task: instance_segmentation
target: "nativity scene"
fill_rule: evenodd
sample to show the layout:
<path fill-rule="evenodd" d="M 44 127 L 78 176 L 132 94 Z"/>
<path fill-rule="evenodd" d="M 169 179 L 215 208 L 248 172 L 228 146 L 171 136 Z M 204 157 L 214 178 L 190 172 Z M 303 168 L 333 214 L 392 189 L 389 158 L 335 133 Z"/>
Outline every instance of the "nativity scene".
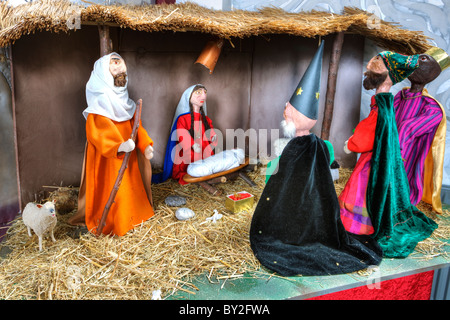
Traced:
<path fill-rule="evenodd" d="M 14 7 L 1 3 L 4 27 L 0 32 L 0 46 L 8 48 L 13 77 L 16 167 L 20 210 L 0 246 L 10 251 L 0 262 L 6 273 L 0 277 L 2 299 L 203 299 L 213 290 L 215 299 L 236 299 L 241 291 L 251 290 L 259 298 L 273 298 L 272 284 L 287 288 L 287 298 L 320 296 L 307 282 L 352 278 L 354 288 L 366 284 L 374 270 L 392 270 L 419 255 L 437 266 L 446 255 L 450 212 L 440 199 L 447 118 L 441 103 L 429 95 L 425 86 L 440 76 L 450 64 L 446 51 L 430 44 L 424 35 L 380 20 L 380 30 L 367 27 L 368 13 L 349 7 L 340 15 L 316 12 L 289 13 L 273 7 L 254 12 L 213 10 L 191 3 L 132 6 L 120 5 L 77 5 L 66 1 L 44 0 Z M 364 41 L 373 41 L 383 49 L 362 66 Z M 30 204 L 51 209 L 48 223 L 36 208 L 31 218 L 21 212 Z M 74 12 L 80 12 L 80 28 L 74 30 L 59 22 L 69 19 Z M 214 52 L 213 66 L 197 63 L 207 50 Z M 373 93 L 370 106 L 361 106 L 361 89 Z M 406 79 L 412 84 L 396 93 L 392 86 Z M 37 12 L 49 18 L 45 26 L 33 19 Z M 367 118 L 359 119 L 362 107 L 371 109 Z M 17 24 L 17 16 L 27 16 L 29 24 Z M 237 132 L 242 133 L 244 145 L 235 142 Z M 34 60 L 28 57 L 32 47 Z"/>

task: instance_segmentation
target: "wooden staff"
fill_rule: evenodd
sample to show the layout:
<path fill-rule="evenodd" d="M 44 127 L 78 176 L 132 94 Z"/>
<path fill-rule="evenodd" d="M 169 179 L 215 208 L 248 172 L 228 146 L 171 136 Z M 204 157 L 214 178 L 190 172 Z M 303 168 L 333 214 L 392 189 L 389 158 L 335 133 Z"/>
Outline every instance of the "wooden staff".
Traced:
<path fill-rule="evenodd" d="M 101 234 L 104 226 L 105 226 L 107 217 L 111 206 L 114 202 L 115 197 L 118 191 L 125 171 L 128 166 L 129 158 L 132 152 L 127 152 L 124 158 L 120 169 L 113 188 L 111 192 L 108 200 L 106 204 L 99 224 L 97 228 L 97 236 Z M 134 118 L 134 123 L 130 139 L 131 138 L 134 142 L 136 139 L 137 133 L 139 126 L 141 116 L 142 104 L 142 99 L 139 99 L 137 103 Z"/>

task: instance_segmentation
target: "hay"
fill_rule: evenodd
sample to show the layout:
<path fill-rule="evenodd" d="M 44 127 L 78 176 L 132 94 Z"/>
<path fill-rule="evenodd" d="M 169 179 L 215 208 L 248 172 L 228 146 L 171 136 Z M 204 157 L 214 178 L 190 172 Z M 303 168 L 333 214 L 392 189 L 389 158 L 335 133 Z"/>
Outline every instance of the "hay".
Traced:
<path fill-rule="evenodd" d="M 440 256 L 446 258 L 450 258 L 446 248 L 449 244 L 448 241 L 450 238 L 450 210 L 444 209 L 442 215 L 437 215 L 433 210 L 431 205 L 421 201 L 417 206 L 417 208 L 430 218 L 434 220 L 438 225 L 438 227 L 431 236 L 423 241 L 418 243 L 414 252 L 409 256 L 416 259 L 423 260 L 428 260 Z M 339 180 L 335 182 L 335 188 L 338 195 L 341 193 L 351 175 L 353 170 L 349 168 L 339 168 Z"/>
<path fill-rule="evenodd" d="M 56 191 L 52 191 L 48 199 L 50 201 L 55 201 L 55 208 L 58 213 L 62 215 L 70 213 L 76 209 L 78 204 L 78 188 L 68 187 L 56 187 Z M 49 188 L 51 187 L 46 187 Z"/>
<path fill-rule="evenodd" d="M 188 282 L 200 274 L 208 274 L 210 279 L 231 279 L 242 277 L 244 273 L 259 270 L 260 266 L 250 249 L 248 233 L 253 210 L 233 214 L 225 209 L 225 196 L 213 197 L 197 185 L 181 186 L 172 180 L 161 184 L 153 186 L 153 196 L 155 204 L 155 216 L 138 226 L 123 237 L 99 237 L 89 234 L 82 235 L 79 239 L 74 239 L 69 236 L 73 228 L 65 222 L 72 214 L 58 215 L 58 222 L 55 232 L 56 244 L 47 238 L 43 244 L 43 251 L 39 252 L 36 235 L 29 239 L 26 228 L 20 218 L 13 223 L 2 245 L 12 250 L 8 257 L 0 261 L 0 299 L 137 299 L 151 299 L 153 291 L 160 289 L 165 299 L 179 290 L 195 294 L 198 288 Z M 251 187 L 240 179 L 218 186 L 225 195 L 245 190 L 257 196 L 263 188 L 264 178 L 258 171 L 248 173 L 257 184 L 257 187 Z M 186 221 L 178 221 L 175 217 L 175 208 L 166 206 L 163 199 L 174 194 L 186 197 L 187 201 L 185 206 L 195 211 L 196 215 L 193 219 Z M 213 209 L 224 215 L 215 223 L 205 219 L 213 215 Z"/>
<path fill-rule="evenodd" d="M 413 254 L 411 254 L 411 257 L 421 260 L 429 260 L 439 256 L 443 257 L 447 259 L 450 258 L 448 253 L 446 249 L 450 244 L 448 241 L 450 238 L 450 210 L 443 209 L 443 215 L 436 215 L 429 204 L 422 202 L 420 202 L 417 207 L 428 216 L 434 220 L 438 225 L 438 227 L 431 236 L 423 241 L 418 243 Z"/>
<path fill-rule="evenodd" d="M 239 38 L 254 36 L 267 36 L 273 34 L 285 34 L 310 38 L 329 35 L 338 32 L 344 32 L 361 35 L 370 38 L 383 48 L 406 54 L 421 53 L 430 47 L 429 40 L 422 32 L 405 30 L 394 24 L 382 21 L 374 28 L 369 23 L 374 15 L 355 8 L 346 8 L 342 14 L 315 11 L 295 13 L 289 13 L 279 8 L 264 8 L 256 12 L 240 10 L 225 11 L 208 9 L 189 2 L 180 4 L 131 6 L 125 5 L 90 5 L 86 7 L 74 4 L 64 0 L 41 0 L 11 8 L 7 2 L 0 3 L 0 47 L 8 46 L 23 36 L 37 31 L 69 32 L 75 18 L 79 17 L 82 25 L 104 24 L 146 32 L 181 32 L 192 31 L 206 33 L 226 39 Z"/>
<path fill-rule="evenodd" d="M 13 224 L 1 246 L 11 249 L 8 256 L 0 261 L 0 299 L 16 300 L 21 299 L 75 299 L 79 300 L 126 299 L 143 300 L 152 298 L 153 291 L 161 290 L 163 300 L 180 291 L 195 295 L 198 290 L 191 280 L 205 274 L 210 282 L 218 283 L 249 276 L 267 279 L 278 275 L 267 273 L 255 258 L 249 244 L 249 229 L 253 212 L 265 184 L 264 167 L 259 166 L 255 171 L 247 173 L 258 185 L 252 188 L 241 179 L 216 186 L 223 192 L 223 196 L 212 196 L 198 185 L 182 186 L 172 180 L 153 186 L 153 196 L 155 204 L 155 216 L 138 226 L 123 237 L 97 237 L 88 233 L 74 240 L 69 235 L 74 228 L 66 223 L 71 214 L 59 215 L 55 235 L 57 242 L 46 239 L 43 244 L 43 251 L 39 251 L 37 237 L 28 237 L 26 228 L 19 217 Z M 428 239 L 419 244 L 414 254 L 423 259 L 430 259 L 439 255 L 446 256 L 443 239 L 449 239 L 449 222 L 444 220 L 450 215 L 447 210 L 441 218 L 439 229 Z M 233 214 L 225 209 L 225 195 L 244 190 L 255 195 L 255 205 L 251 210 Z M 176 208 L 167 206 L 163 200 L 170 195 L 179 195 L 188 199 L 185 206 L 195 211 L 196 217 L 187 221 L 178 221 L 175 217 Z M 340 179 L 334 184 L 339 195 L 351 173 L 350 169 L 340 168 Z M 205 220 L 213 215 L 215 209 L 224 216 L 215 223 Z M 360 272 L 354 274 L 369 276 Z"/>

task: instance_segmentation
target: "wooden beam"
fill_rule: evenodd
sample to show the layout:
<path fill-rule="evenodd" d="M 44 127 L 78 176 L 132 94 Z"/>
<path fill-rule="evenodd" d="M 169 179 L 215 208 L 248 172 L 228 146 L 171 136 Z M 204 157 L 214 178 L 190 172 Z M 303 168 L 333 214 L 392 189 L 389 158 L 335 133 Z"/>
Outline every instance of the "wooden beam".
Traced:
<path fill-rule="evenodd" d="M 20 212 L 23 212 L 24 206 L 26 205 L 23 200 L 20 175 L 19 156 L 18 142 L 17 129 L 16 106 L 15 87 L 14 66 L 13 61 L 12 46 L 9 46 L 8 49 L 9 60 L 11 88 L 11 94 L 13 125 L 13 130 L 15 158 L 16 172 L 17 190 L 18 194 L 19 208 Z"/>
<path fill-rule="evenodd" d="M 327 88 L 325 104 L 323 120 L 322 124 L 321 137 L 324 140 L 328 140 L 329 138 L 331 124 L 333 116 L 334 103 L 336 88 L 337 77 L 339 65 L 342 49 L 344 38 L 344 32 L 340 32 L 336 34 L 333 44 L 329 67 Z"/>
<path fill-rule="evenodd" d="M 109 26 L 107 25 L 98 25 L 99 34 L 100 46 L 100 55 L 101 57 L 108 54 L 112 52 L 112 41 L 110 37 Z"/>

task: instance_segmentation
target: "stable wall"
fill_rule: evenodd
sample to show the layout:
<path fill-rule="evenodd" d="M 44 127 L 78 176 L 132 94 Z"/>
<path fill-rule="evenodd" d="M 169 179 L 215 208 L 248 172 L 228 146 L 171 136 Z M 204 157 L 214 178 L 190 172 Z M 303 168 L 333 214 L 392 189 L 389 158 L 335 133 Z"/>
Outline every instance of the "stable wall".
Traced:
<path fill-rule="evenodd" d="M 147 33 L 111 27 L 114 50 L 123 56 L 128 66 L 130 97 L 134 100 L 143 99 L 142 123 L 154 141 L 155 156 L 151 163 L 155 170 L 161 169 L 170 125 L 179 99 L 186 88 L 196 83 L 203 83 L 208 89 L 208 113 L 217 129 L 225 134 L 227 129 L 256 129 L 278 129 L 284 106 L 289 99 L 309 64 L 318 46 L 318 39 L 308 39 L 283 35 L 271 35 L 226 41 L 213 75 L 205 67 L 194 63 L 204 45 L 211 37 L 206 34 L 190 32 L 180 33 Z M 85 121 L 81 113 L 86 108 L 85 87 L 95 62 L 99 57 L 99 43 L 97 26 L 83 26 L 80 30 L 66 34 L 56 34 L 44 32 L 22 37 L 12 46 L 15 124 L 19 194 L 21 205 L 45 197 L 43 186 L 79 186 L 85 141 Z M 336 160 L 344 167 L 354 166 L 356 155 L 347 155 L 342 151 L 343 143 L 351 134 L 359 119 L 364 38 L 346 34 L 339 71 L 334 115 L 329 139 L 335 147 Z M 328 67 L 333 35 L 321 38 L 325 41 L 319 119 L 312 131 L 319 136 L 326 93 Z"/>

